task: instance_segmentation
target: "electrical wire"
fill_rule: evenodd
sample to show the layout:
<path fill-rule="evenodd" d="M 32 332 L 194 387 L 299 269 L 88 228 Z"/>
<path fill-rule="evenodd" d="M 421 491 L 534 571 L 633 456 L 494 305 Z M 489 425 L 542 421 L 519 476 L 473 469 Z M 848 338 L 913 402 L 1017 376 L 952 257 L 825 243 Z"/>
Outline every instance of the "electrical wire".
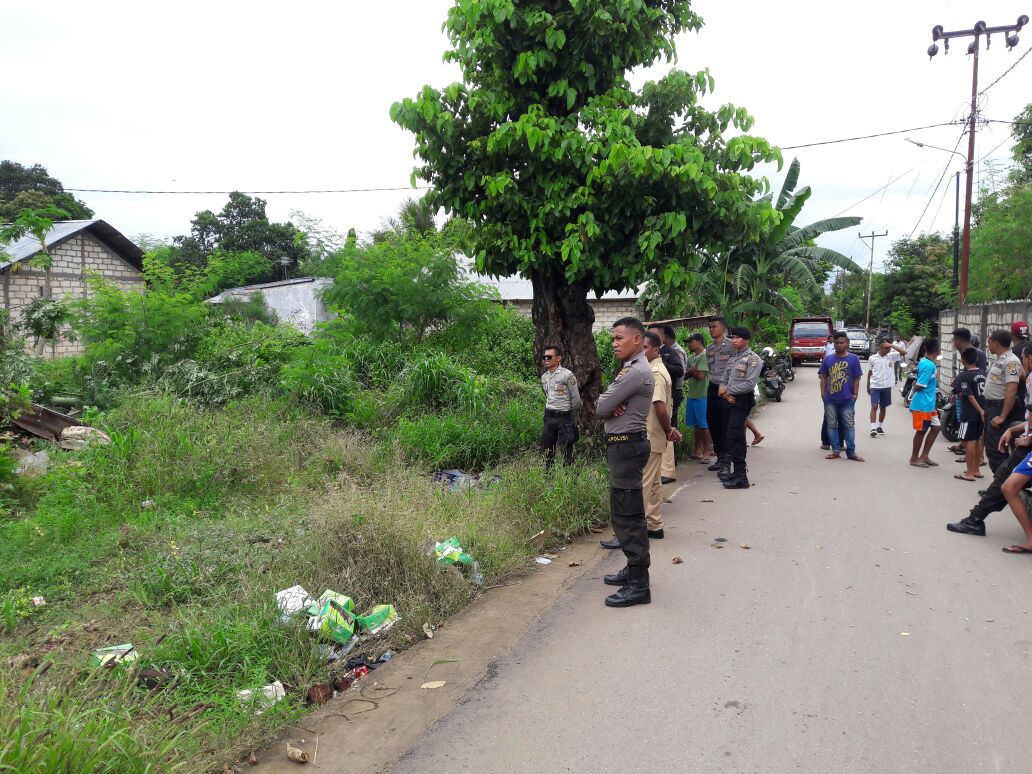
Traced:
<path fill-rule="evenodd" d="M 139 194 L 178 195 L 228 195 L 235 192 L 253 195 L 302 194 L 337 194 L 367 192 L 394 191 L 427 190 L 429 186 L 404 186 L 400 187 L 385 187 L 342 189 L 304 190 L 252 191 L 185 191 L 151 190 L 108 189 L 90 188 L 64 188 L 63 190 L 71 192 L 94 193 Z"/>
<path fill-rule="evenodd" d="M 914 227 L 908 236 L 908 239 L 912 238 L 928 210 L 931 203 L 934 199 L 942 182 L 945 178 L 947 172 L 952 161 L 952 156 L 944 166 L 943 170 L 932 194 L 925 206 Z M 954 152 L 959 148 L 960 143 L 966 133 L 966 130 L 960 134 L 955 145 Z"/>
<path fill-rule="evenodd" d="M 803 148 L 819 146 L 870 139 L 933 128 L 954 125 L 955 121 L 947 122 L 906 129 L 897 130 L 861 136 L 838 139 L 791 146 L 779 146 L 781 150 L 793 150 Z"/>
<path fill-rule="evenodd" d="M 838 217 L 858 206 L 887 188 L 916 169 L 920 166 L 920 164 L 913 167 L 892 180 L 884 186 L 872 192 L 862 199 L 837 213 L 832 217 Z"/>
<path fill-rule="evenodd" d="M 979 92 L 979 96 L 984 94 L 1012 71 L 1032 51 L 1032 45 L 1014 63 L 991 83 Z"/>

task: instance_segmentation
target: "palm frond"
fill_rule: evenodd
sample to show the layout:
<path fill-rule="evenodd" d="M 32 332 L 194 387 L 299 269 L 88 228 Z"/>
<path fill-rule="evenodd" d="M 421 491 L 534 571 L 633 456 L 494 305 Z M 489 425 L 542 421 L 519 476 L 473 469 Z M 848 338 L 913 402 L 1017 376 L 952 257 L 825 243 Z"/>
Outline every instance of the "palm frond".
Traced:
<path fill-rule="evenodd" d="M 770 231 L 769 239 L 771 244 L 778 245 L 794 228 L 793 224 L 801 209 L 812 193 L 810 187 L 804 187 L 794 194 L 787 203 L 785 208 L 782 212 L 782 221 Z"/>
<path fill-rule="evenodd" d="M 789 197 L 794 190 L 797 184 L 800 172 L 800 161 L 795 157 L 791 163 L 777 200 L 776 209 L 783 210 L 785 207 Z"/>
<path fill-rule="evenodd" d="M 782 255 L 793 255 L 808 261 L 824 261 L 852 273 L 858 273 L 863 271 L 862 267 L 850 258 L 832 249 L 818 246 L 801 246 L 785 251 Z"/>
<path fill-rule="evenodd" d="M 818 221 L 797 229 L 789 231 L 775 242 L 779 252 L 784 252 L 790 249 L 804 244 L 822 234 L 858 225 L 862 219 L 858 217 L 836 217 Z"/>

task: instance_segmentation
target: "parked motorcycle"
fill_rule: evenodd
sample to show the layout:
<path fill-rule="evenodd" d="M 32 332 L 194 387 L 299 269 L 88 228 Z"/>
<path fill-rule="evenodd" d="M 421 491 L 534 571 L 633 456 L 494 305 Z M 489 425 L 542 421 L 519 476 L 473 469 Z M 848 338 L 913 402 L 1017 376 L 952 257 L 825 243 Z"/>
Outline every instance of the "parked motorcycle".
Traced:
<path fill-rule="evenodd" d="M 778 369 L 777 364 L 777 359 L 774 352 L 771 348 L 767 347 L 762 352 L 763 359 L 764 363 L 762 373 L 762 384 L 767 397 L 772 399 L 777 402 L 781 401 L 783 392 L 785 388 L 785 381 Z"/>
<path fill-rule="evenodd" d="M 916 368 L 911 370 L 907 373 L 900 390 L 900 392 L 903 398 L 904 406 L 909 409 L 914 392 L 914 388 L 916 383 Z"/>
<path fill-rule="evenodd" d="M 779 373 L 786 382 L 794 380 L 795 375 L 790 354 L 786 351 L 776 353 L 775 360 L 775 367 Z"/>
<path fill-rule="evenodd" d="M 954 395 L 945 395 L 940 392 L 937 396 L 937 410 L 940 417 L 941 433 L 949 442 L 956 442 L 959 438 L 960 433 L 959 422 L 956 409 L 956 400 Z"/>

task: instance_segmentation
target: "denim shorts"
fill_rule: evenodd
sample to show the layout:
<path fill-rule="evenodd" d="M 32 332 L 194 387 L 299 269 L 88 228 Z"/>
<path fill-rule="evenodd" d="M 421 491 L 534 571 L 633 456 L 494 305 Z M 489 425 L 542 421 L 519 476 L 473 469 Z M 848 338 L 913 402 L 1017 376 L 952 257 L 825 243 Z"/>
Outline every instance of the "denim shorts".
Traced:
<path fill-rule="evenodd" d="M 871 398 L 872 406 L 882 406 L 886 407 L 891 405 L 891 391 L 893 390 L 889 387 L 884 388 L 872 388 L 871 393 Z"/>
<path fill-rule="evenodd" d="M 708 429 L 707 414 L 707 397 L 700 398 L 690 398 L 685 400 L 685 425 L 688 427 L 693 427 L 701 429 Z"/>

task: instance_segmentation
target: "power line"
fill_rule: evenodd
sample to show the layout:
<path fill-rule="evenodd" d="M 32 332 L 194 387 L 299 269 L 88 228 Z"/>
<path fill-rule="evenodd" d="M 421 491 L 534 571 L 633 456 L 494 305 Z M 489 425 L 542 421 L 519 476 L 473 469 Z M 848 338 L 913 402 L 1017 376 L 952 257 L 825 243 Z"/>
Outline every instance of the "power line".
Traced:
<path fill-rule="evenodd" d="M 780 150 L 790 150 L 862 140 L 882 137 L 914 131 L 953 125 L 953 121 L 905 129 L 897 130 L 862 136 L 843 138 L 834 140 L 824 141 L 792 146 L 780 146 Z"/>
<path fill-rule="evenodd" d="M 253 195 L 302 194 L 336 194 L 366 192 L 425 190 L 431 186 L 403 186 L 401 187 L 387 187 L 340 189 L 306 190 L 250 191 L 227 191 L 184 191 L 150 190 L 109 189 L 89 188 L 64 188 L 63 190 L 71 192 L 97 193 L 138 194 L 180 195 L 228 195 L 232 193 L 241 193 Z"/>
<path fill-rule="evenodd" d="M 990 84 L 979 92 L 979 95 L 983 95 L 1004 77 L 1010 73 L 1032 50 L 1031 46 L 1014 63 Z"/>
<path fill-rule="evenodd" d="M 952 157 L 947 162 L 931 196 L 925 206 L 918 220 L 908 236 L 909 240 L 917 230 L 927 211 L 932 201 L 933 201 L 952 162 Z M 966 130 L 959 135 L 953 153 L 955 153 L 966 133 Z"/>
<path fill-rule="evenodd" d="M 842 210 L 833 217 L 837 217 L 860 205 L 861 204 L 889 187 L 894 183 L 901 179 L 922 165 L 919 164 L 913 167 L 892 180 L 884 186 L 874 191 L 859 201 Z"/>

